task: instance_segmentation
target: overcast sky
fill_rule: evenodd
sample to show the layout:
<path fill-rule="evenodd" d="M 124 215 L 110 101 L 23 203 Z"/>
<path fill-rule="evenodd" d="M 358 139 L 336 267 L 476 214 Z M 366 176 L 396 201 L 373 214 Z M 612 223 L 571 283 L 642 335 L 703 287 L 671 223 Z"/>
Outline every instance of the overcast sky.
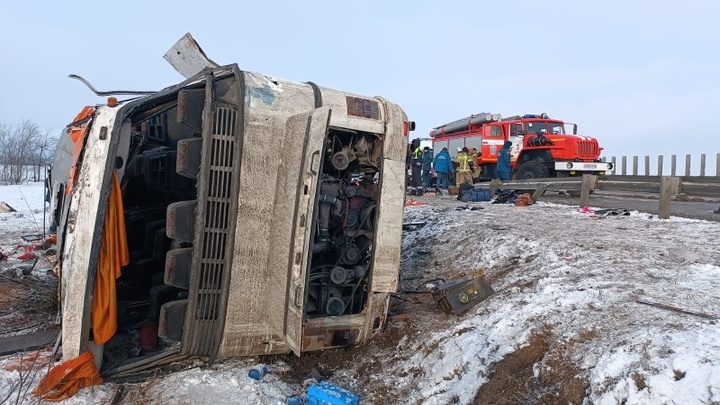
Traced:
<path fill-rule="evenodd" d="M 0 123 L 13 124 L 29 118 L 58 133 L 85 105 L 103 102 L 77 81 L 66 78 L 71 72 L 85 77 L 99 89 L 157 90 L 183 80 L 161 56 L 183 34 L 190 32 L 212 60 L 222 64 L 237 62 L 240 68 L 298 81 L 310 80 L 327 87 L 368 95 L 381 95 L 399 103 L 417 124 L 416 136 L 426 136 L 431 128 L 479 111 L 509 115 L 541 112 L 578 124 L 580 133 L 598 138 L 607 155 L 709 154 L 712 159 L 720 150 L 720 127 L 713 124 L 720 111 L 720 0 L 688 0 L 681 2 L 636 1 L 508 0 L 491 2 L 446 0 L 384 1 L 231 1 L 225 2 L 157 1 L 87 2 L 87 1 L 5 1 L 0 8 Z"/>

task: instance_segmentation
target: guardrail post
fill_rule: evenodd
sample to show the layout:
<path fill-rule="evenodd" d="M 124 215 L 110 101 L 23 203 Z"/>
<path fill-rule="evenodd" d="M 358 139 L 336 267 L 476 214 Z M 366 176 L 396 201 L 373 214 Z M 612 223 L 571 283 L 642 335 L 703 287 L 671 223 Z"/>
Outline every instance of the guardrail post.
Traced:
<path fill-rule="evenodd" d="M 644 160 L 645 177 L 646 176 L 650 176 L 650 157 L 647 155 L 645 155 Z"/>
<path fill-rule="evenodd" d="M 700 176 L 705 176 L 706 166 L 706 155 L 704 152 L 700 157 Z"/>
<path fill-rule="evenodd" d="M 719 177 L 720 177 L 720 153 L 717 153 L 716 158 L 716 176 Z"/>
<path fill-rule="evenodd" d="M 677 175 L 676 174 L 676 155 L 671 155 L 671 171 L 670 175 L 673 176 Z"/>
<path fill-rule="evenodd" d="M 503 183 L 498 179 L 492 179 L 489 186 L 490 192 L 490 198 L 494 197 L 497 187 Z"/>
<path fill-rule="evenodd" d="M 537 187 L 532 196 L 533 202 L 537 202 L 541 196 L 545 193 L 546 190 L 548 185 L 546 184 L 542 184 Z"/>
<path fill-rule="evenodd" d="M 627 158 L 626 156 L 622 156 L 622 175 L 626 175 L 627 173 Z"/>
<path fill-rule="evenodd" d="M 581 193 L 580 206 L 584 207 L 589 205 L 590 190 L 595 188 L 597 180 L 597 176 L 588 174 L 583 174 L 582 178 Z"/>
<path fill-rule="evenodd" d="M 662 176 L 663 174 L 663 155 L 659 155 L 658 158 L 658 176 Z"/>
<path fill-rule="evenodd" d="M 690 176 L 691 170 L 691 156 L 690 154 L 686 154 L 685 159 L 685 176 Z"/>
<path fill-rule="evenodd" d="M 637 176 L 638 172 L 638 156 L 633 156 L 633 168 L 632 175 Z"/>
<path fill-rule="evenodd" d="M 613 169 L 612 171 L 613 173 L 617 173 L 617 160 L 615 156 L 613 156 L 611 160 Z M 718 166 L 719 171 L 720 173 L 720 166 Z"/>
<path fill-rule="evenodd" d="M 664 219 L 668 219 L 671 213 L 670 209 L 672 182 L 673 184 L 673 177 L 663 176 L 661 179 L 660 189 L 659 214 L 659 218 Z"/>

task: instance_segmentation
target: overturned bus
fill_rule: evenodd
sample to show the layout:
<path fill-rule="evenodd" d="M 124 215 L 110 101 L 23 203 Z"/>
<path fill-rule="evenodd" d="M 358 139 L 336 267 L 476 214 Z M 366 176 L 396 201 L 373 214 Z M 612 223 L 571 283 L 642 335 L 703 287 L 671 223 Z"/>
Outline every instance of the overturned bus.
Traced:
<path fill-rule="evenodd" d="M 61 279 L 62 345 L 66 361 L 91 349 L 105 376 L 119 376 L 188 356 L 208 358 L 310 351 L 362 344 L 383 327 L 391 295 L 397 288 L 400 253 L 407 141 L 414 124 L 398 106 L 380 97 L 365 97 L 321 87 L 311 82 L 295 82 L 240 70 L 237 65 L 204 64 L 183 82 L 163 90 L 122 101 L 110 97 L 107 104 L 85 108 L 68 127 L 58 145 L 50 177 L 51 210 L 57 229 L 57 269 Z"/>

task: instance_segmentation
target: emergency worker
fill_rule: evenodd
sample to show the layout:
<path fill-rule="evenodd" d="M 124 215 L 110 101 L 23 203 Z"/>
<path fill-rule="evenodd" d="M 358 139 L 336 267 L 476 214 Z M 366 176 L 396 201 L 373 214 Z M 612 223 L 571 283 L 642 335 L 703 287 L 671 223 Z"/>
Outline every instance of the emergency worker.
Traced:
<path fill-rule="evenodd" d="M 447 190 L 449 183 L 449 175 L 452 169 L 452 160 L 448 151 L 447 147 L 443 147 L 441 151 L 435 157 L 433 163 L 433 167 L 437 177 L 437 187 L 443 190 Z"/>
<path fill-rule="evenodd" d="M 468 157 L 470 162 L 472 162 L 472 175 L 473 179 L 480 178 L 482 173 L 481 171 L 481 167 L 477 164 L 477 160 L 480 155 L 481 157 L 481 151 L 476 150 L 474 147 L 468 147 Z"/>
<path fill-rule="evenodd" d="M 431 178 L 433 157 L 430 152 L 430 148 L 426 146 L 423 148 L 422 167 L 422 176 L 423 186 L 425 189 L 429 189 L 431 184 Z"/>
<path fill-rule="evenodd" d="M 509 181 L 511 178 L 511 162 L 510 149 L 512 145 L 512 141 L 505 141 L 504 145 L 500 150 L 498 154 L 497 167 L 497 175 L 499 180 L 504 181 Z"/>
<path fill-rule="evenodd" d="M 471 167 L 473 162 L 470 162 L 468 155 L 468 148 L 464 146 L 458 154 L 456 159 L 458 164 L 456 179 L 456 186 L 460 187 L 460 184 L 464 183 L 473 184 L 472 173 Z"/>
<path fill-rule="evenodd" d="M 423 153 L 420 147 L 420 143 L 417 139 L 413 141 L 414 143 L 414 148 L 412 152 L 412 186 L 417 188 L 422 186 L 422 163 Z"/>

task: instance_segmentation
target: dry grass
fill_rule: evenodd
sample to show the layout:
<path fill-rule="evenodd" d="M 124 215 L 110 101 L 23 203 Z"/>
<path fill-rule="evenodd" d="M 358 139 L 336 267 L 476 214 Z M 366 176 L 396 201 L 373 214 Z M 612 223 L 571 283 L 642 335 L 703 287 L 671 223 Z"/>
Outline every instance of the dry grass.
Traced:
<path fill-rule="evenodd" d="M 644 376 L 636 372 L 631 375 L 631 376 L 636 386 L 638 391 L 641 391 L 647 387 L 646 383 L 645 378 Z"/>
<path fill-rule="evenodd" d="M 153 388 L 157 386 L 160 377 L 159 373 L 155 373 L 147 382 L 138 385 L 130 386 L 119 385 L 119 387 L 113 399 L 112 404 L 143 405 L 159 404 L 164 403 L 162 395 L 156 393 Z"/>
<path fill-rule="evenodd" d="M 54 362 L 54 358 L 49 351 L 39 350 L 32 352 L 24 352 L 14 358 L 3 367 L 6 371 L 17 372 L 18 379 L 11 379 L 7 373 L 3 375 L 5 381 L 1 383 L 6 387 L 10 387 L 6 396 L 0 398 L 0 405 L 17 405 L 22 404 L 27 405 L 40 404 L 41 400 L 33 395 L 32 392 L 36 384 L 35 380 L 39 377 L 41 371 L 48 372 Z"/>

